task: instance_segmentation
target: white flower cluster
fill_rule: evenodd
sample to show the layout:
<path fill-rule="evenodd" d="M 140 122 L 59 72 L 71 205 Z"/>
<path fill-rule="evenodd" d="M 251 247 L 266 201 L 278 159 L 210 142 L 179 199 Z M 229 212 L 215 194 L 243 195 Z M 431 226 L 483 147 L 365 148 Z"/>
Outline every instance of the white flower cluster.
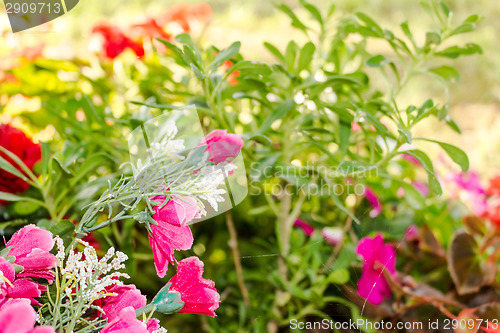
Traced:
<path fill-rule="evenodd" d="M 166 333 L 168 332 L 167 329 L 166 329 L 162 327 L 160 327 L 160 328 L 152 332 L 153 333 Z"/>
<path fill-rule="evenodd" d="M 70 251 L 66 258 L 65 249 L 62 239 L 57 236 L 55 238 L 58 250 L 56 257 L 59 261 L 58 266 L 63 279 L 69 282 L 65 290 L 67 297 L 71 297 L 76 296 L 81 298 L 85 303 L 89 304 L 100 298 L 105 297 L 107 288 L 112 285 L 121 285 L 124 283 L 119 280 L 120 277 L 129 278 L 126 273 L 119 272 L 119 270 L 125 268 L 124 262 L 128 259 L 127 255 L 111 247 L 102 259 L 99 260 L 95 249 L 85 241 L 78 240 L 84 247 L 83 253 L 81 252 Z"/>
<path fill-rule="evenodd" d="M 178 132 L 177 126 L 176 126 L 174 120 L 170 120 L 165 123 L 163 128 L 162 128 L 165 132 L 160 142 L 153 142 L 148 150 L 153 158 L 163 158 L 168 157 L 182 160 L 185 157 L 178 155 L 186 149 L 184 145 L 184 139 L 174 139 L 174 138 Z"/>
<path fill-rule="evenodd" d="M 194 183 L 197 192 L 200 192 L 199 197 L 207 201 L 215 211 L 218 211 L 218 203 L 225 200 L 223 196 L 227 190 L 218 188 L 225 183 L 225 180 L 237 167 L 234 163 L 224 162 L 217 165 L 211 165 L 203 167 L 200 171 L 199 180 Z"/>

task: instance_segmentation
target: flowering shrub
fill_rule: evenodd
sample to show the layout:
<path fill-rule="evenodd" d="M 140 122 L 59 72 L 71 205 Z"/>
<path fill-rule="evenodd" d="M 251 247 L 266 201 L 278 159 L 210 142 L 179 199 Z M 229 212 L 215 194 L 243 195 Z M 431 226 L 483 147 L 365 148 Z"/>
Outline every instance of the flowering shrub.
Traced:
<path fill-rule="evenodd" d="M 426 33 L 416 32 L 404 21 L 397 32 L 386 29 L 363 12 L 338 16 L 334 7 L 324 12 L 305 1 L 300 1 L 303 17 L 284 4 L 277 6 L 308 39 L 302 46 L 291 40 L 283 50 L 269 43 L 263 44 L 275 59 L 271 64 L 248 60 L 240 52 L 240 41 L 222 49 L 204 44 L 198 35 L 213 13 L 207 4 L 174 6 L 168 12 L 123 28 L 102 22 L 89 32 L 98 38 L 87 58 L 64 61 L 35 58 L 8 68 L 0 93 L 8 104 L 20 99 L 38 103 L 37 110 L 19 113 L 14 120 L 24 122 L 33 133 L 53 131 L 51 140 L 33 141 L 13 124 L 0 125 L 0 190 L 2 230 L 8 240 L 0 255 L 0 332 L 12 332 L 13 323 L 23 317 L 24 332 L 164 332 L 168 330 L 227 332 L 287 332 L 293 320 L 316 324 L 325 319 L 338 323 L 362 320 L 356 330 L 374 333 L 373 323 L 426 322 L 430 319 L 474 319 L 466 328 L 450 327 L 457 332 L 497 332 L 500 317 L 499 280 L 500 180 L 496 177 L 485 187 L 479 174 L 469 170 L 469 159 L 460 147 L 415 135 L 415 127 L 435 118 L 460 133 L 449 113 L 449 82 L 460 78 L 452 60 L 482 52 L 477 44 L 454 45 L 454 36 L 472 32 L 480 19 L 476 14 L 457 22 L 451 10 L 441 1 L 423 1 L 422 11 L 434 17 L 436 25 Z M 424 77 L 432 79 L 446 90 L 445 98 L 427 99 L 427 80 L 423 89 L 426 99 L 410 103 L 403 95 Z M 438 145 L 444 156 L 433 162 L 425 144 Z M 185 116 L 186 105 L 197 109 L 196 119 Z M 383 53 L 373 52 L 372 43 L 384 44 Z M 195 126 L 207 135 L 187 133 Z M 242 193 L 248 178 L 249 198 Z M 169 315 L 187 313 L 207 316 Z"/>

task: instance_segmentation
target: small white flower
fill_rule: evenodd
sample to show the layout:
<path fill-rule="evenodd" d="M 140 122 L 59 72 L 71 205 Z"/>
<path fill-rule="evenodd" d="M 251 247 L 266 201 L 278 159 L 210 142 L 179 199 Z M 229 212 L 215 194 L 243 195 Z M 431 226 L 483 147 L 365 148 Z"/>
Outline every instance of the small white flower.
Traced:
<path fill-rule="evenodd" d="M 160 327 L 160 328 L 152 332 L 153 333 L 167 333 L 167 329 L 166 329 L 162 327 Z"/>
<path fill-rule="evenodd" d="M 225 202 L 224 194 L 226 194 L 226 190 L 222 188 L 218 188 L 222 185 L 225 185 L 225 180 L 231 172 L 237 169 L 237 165 L 227 162 L 216 165 L 211 165 L 203 167 L 200 171 L 200 176 L 199 181 L 194 184 L 197 191 L 202 193 L 197 195 L 202 199 L 206 200 L 212 207 L 216 211 L 218 211 L 218 202 Z"/>

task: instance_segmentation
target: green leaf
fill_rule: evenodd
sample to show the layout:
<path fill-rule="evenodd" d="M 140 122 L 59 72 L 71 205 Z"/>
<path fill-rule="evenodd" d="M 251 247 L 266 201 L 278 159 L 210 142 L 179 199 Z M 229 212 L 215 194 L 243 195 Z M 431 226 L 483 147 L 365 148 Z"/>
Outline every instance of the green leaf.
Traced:
<path fill-rule="evenodd" d="M 440 184 L 437 178 L 434 173 L 434 169 L 433 164 L 429 157 L 423 152 L 419 150 L 413 150 L 405 152 L 408 154 L 416 158 L 421 164 L 426 171 L 428 175 L 428 180 L 430 188 L 435 195 L 442 195 L 442 189 Z"/>
<path fill-rule="evenodd" d="M 292 41 L 288 43 L 285 54 L 285 63 L 289 72 L 294 72 L 296 59 L 299 48 L 297 44 L 293 41 Z"/>
<path fill-rule="evenodd" d="M 291 18 L 292 22 L 292 26 L 293 26 L 305 32 L 306 32 L 308 28 L 303 24 L 293 12 L 291 9 L 291 8 L 284 4 L 280 4 L 277 8 L 283 12 Z"/>
<path fill-rule="evenodd" d="M 134 101 L 129 102 L 132 104 L 150 107 L 151 108 L 165 109 L 170 110 L 178 108 L 178 107 L 173 105 L 167 104 L 155 104 L 144 102 Z M 132 128 L 134 128 L 138 126 L 144 122 L 141 122 L 137 123 L 131 124 Z M 135 121 L 135 119 L 131 119 L 130 122 Z"/>
<path fill-rule="evenodd" d="M 54 235 L 58 235 L 63 241 L 66 248 L 72 242 L 73 234 L 75 229 L 75 225 L 71 221 L 67 220 L 55 221 L 44 219 L 38 222 L 37 225 L 39 227 L 49 231 Z"/>
<path fill-rule="evenodd" d="M 300 0 L 300 2 L 303 6 L 312 16 L 320 25 L 323 25 L 323 20 L 320 12 L 318 9 L 318 8 L 311 4 L 306 2 L 305 0 Z"/>
<path fill-rule="evenodd" d="M 456 28 L 450 33 L 450 37 L 451 36 L 459 34 L 467 33 L 475 30 L 476 26 L 474 23 L 466 21 Z"/>
<path fill-rule="evenodd" d="M 285 62 L 285 59 L 282 53 L 273 45 L 267 42 L 264 42 L 264 46 L 276 57 L 283 63 Z"/>
<path fill-rule="evenodd" d="M 254 135 L 250 137 L 249 140 L 253 140 L 265 146 L 271 146 L 272 144 L 272 140 L 268 137 L 264 135 Z"/>
<path fill-rule="evenodd" d="M 340 121 L 339 122 L 339 135 L 340 137 L 339 148 L 342 154 L 341 158 L 343 158 L 347 153 L 349 148 L 351 131 L 351 124 Z"/>
<path fill-rule="evenodd" d="M 436 55 L 451 58 L 457 58 L 463 55 L 472 55 L 478 53 L 482 53 L 482 50 L 480 46 L 474 43 L 468 43 L 464 46 L 466 47 L 452 46 L 447 48 L 442 51 L 436 53 Z"/>
<path fill-rule="evenodd" d="M 198 67 L 193 63 L 191 63 L 190 66 L 192 70 L 195 75 L 199 80 L 203 80 L 206 76 L 206 75 L 202 73 Z"/>
<path fill-rule="evenodd" d="M 457 290 L 460 295 L 468 294 L 476 292 L 483 286 L 493 284 L 495 277 L 495 267 L 493 263 L 489 263 L 481 258 L 476 240 L 471 236 L 464 232 L 458 232 L 452 239 L 447 253 L 448 263 L 448 268 Z"/>
<path fill-rule="evenodd" d="M 2 169 L 5 167 L 9 168 L 9 170 L 3 169 L 15 175 L 31 184 L 35 184 L 33 179 L 37 178 L 36 177 L 31 170 L 31 169 L 27 167 L 23 160 L 16 155 L 12 152 L 1 146 L 0 147 L 0 151 L 7 155 L 10 159 L 26 173 L 27 177 L 12 164 L 0 156 L 0 168 Z"/>
<path fill-rule="evenodd" d="M 403 32 L 413 45 L 416 46 L 416 44 L 413 35 L 410 30 L 409 28 L 408 21 L 402 22 L 400 26 Z"/>
<path fill-rule="evenodd" d="M 265 120 L 260 127 L 258 131 L 259 134 L 262 134 L 266 132 L 271 126 L 273 122 L 284 117 L 286 115 L 295 107 L 295 104 L 293 100 L 287 100 L 282 103 L 271 112 L 271 113 Z"/>
<path fill-rule="evenodd" d="M 384 37 L 384 33 L 382 28 L 371 18 L 367 15 L 361 12 L 356 12 L 355 15 L 362 21 L 366 24 L 369 29 L 370 27 L 372 31 L 376 33 L 379 37 L 383 38 Z"/>
<path fill-rule="evenodd" d="M 412 142 L 412 135 L 410 131 L 405 129 L 399 128 L 398 130 L 401 134 L 401 136 L 404 140 L 406 143 L 411 144 Z"/>
<path fill-rule="evenodd" d="M 372 67 L 381 67 L 391 62 L 391 61 L 386 58 L 382 55 L 377 55 L 370 58 L 366 61 L 367 66 Z"/>
<path fill-rule="evenodd" d="M 169 50 L 173 52 L 176 57 L 175 58 L 177 63 L 183 66 L 187 66 L 189 64 L 184 60 L 185 58 L 183 51 L 178 47 L 174 44 L 168 41 L 158 38 L 157 39 L 157 40 L 164 44 Z"/>
<path fill-rule="evenodd" d="M 334 203 L 339 209 L 350 217 L 352 218 L 352 220 L 359 224 L 360 224 L 360 222 L 358 218 L 350 211 L 344 206 L 340 199 L 333 191 L 331 195 L 331 197 Z"/>
<path fill-rule="evenodd" d="M 25 181 L 29 181 L 27 177 L 20 171 L 5 159 L 1 156 L 0 157 L 0 169 L 1 169 L 15 176 L 24 180 Z"/>
<path fill-rule="evenodd" d="M 453 145 L 435 140 L 419 138 L 418 140 L 422 140 L 435 143 L 441 146 L 442 149 L 448 154 L 451 159 L 461 167 L 462 171 L 467 171 L 469 168 L 469 160 L 466 153 L 459 148 Z"/>
<path fill-rule="evenodd" d="M 194 50 L 196 48 L 190 34 L 186 33 L 181 33 L 183 34 L 180 34 L 175 37 L 176 41 L 184 45 L 186 45 L 190 47 L 190 48 Z"/>
<path fill-rule="evenodd" d="M 428 48 L 431 45 L 439 45 L 441 42 L 441 35 L 438 33 L 434 31 L 429 31 L 427 32 L 426 33 L 426 39 L 424 48 Z"/>
<path fill-rule="evenodd" d="M 241 43 L 239 42 L 235 42 L 232 44 L 227 48 L 219 52 L 214 59 L 210 64 L 208 68 L 210 72 L 211 71 L 214 71 L 222 65 L 225 61 L 230 59 L 237 55 L 238 54 L 241 47 Z"/>
<path fill-rule="evenodd" d="M 42 153 L 42 174 L 45 178 L 47 175 L 49 165 L 50 155 L 50 147 L 49 143 L 45 142 L 43 142 L 41 143 Z"/>
<path fill-rule="evenodd" d="M 451 16 L 450 15 L 450 10 L 448 6 L 443 2 L 442 1 L 439 3 L 442 11 L 445 15 L 447 17 Z"/>
<path fill-rule="evenodd" d="M 35 203 L 43 207 L 44 203 L 36 199 L 33 199 L 33 198 L 16 195 L 10 193 L 4 192 L 0 192 L 0 200 L 5 201 L 13 202 L 18 201 L 29 201 Z"/>
<path fill-rule="evenodd" d="M 297 73 L 299 73 L 303 70 L 309 67 L 313 58 L 316 48 L 314 44 L 311 42 L 307 42 L 301 50 L 300 53 L 297 68 Z"/>
<path fill-rule="evenodd" d="M 445 80 L 446 81 L 451 81 L 453 80 L 458 81 L 460 78 L 460 74 L 455 68 L 445 65 L 442 66 L 436 67 L 429 69 L 429 71 L 439 76 Z"/>
<path fill-rule="evenodd" d="M 344 284 L 350 281 L 350 275 L 348 270 L 346 269 L 337 269 L 332 272 L 328 277 L 328 281 L 335 284 Z"/>

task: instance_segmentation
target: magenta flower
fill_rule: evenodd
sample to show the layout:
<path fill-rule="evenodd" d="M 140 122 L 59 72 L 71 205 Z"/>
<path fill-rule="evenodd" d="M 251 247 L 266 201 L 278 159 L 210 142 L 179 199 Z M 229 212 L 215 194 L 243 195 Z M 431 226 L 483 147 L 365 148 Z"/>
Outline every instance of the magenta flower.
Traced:
<path fill-rule="evenodd" d="M 119 316 L 120 312 L 125 308 L 129 306 L 133 307 L 134 309 L 138 309 L 146 305 L 147 299 L 141 293 L 134 285 L 112 285 L 108 290 L 107 288 L 107 293 L 112 293 L 117 295 L 113 296 L 109 296 L 97 300 L 94 305 L 101 307 L 105 313 L 101 316 L 108 319 L 108 322 L 110 322 Z"/>
<path fill-rule="evenodd" d="M 34 327 L 36 320 L 36 312 L 31 306 L 29 301 L 25 299 L 20 300 L 10 300 L 4 303 L 0 308 L 0 333 L 54 333 L 54 328 L 47 326 Z"/>
<path fill-rule="evenodd" d="M 362 270 L 362 275 L 358 283 L 358 294 L 364 298 L 369 302 L 376 305 L 381 303 L 383 299 L 391 297 L 391 290 L 389 285 L 384 276 L 383 270 L 388 270 L 391 274 L 395 273 L 395 262 L 396 256 L 394 248 L 390 245 L 385 245 L 383 237 L 379 234 L 372 238 L 365 237 L 359 242 L 356 253 L 364 258 L 364 264 Z"/>
<path fill-rule="evenodd" d="M 150 332 L 147 328 L 146 324 L 136 318 L 135 310 L 131 305 L 121 310 L 118 316 L 100 331 L 100 333 L 146 333 Z"/>
<path fill-rule="evenodd" d="M 343 237 L 343 233 L 342 229 L 334 227 L 326 227 L 321 230 L 323 238 L 327 241 L 332 245 L 335 245 L 341 241 Z"/>
<path fill-rule="evenodd" d="M 160 329 L 159 320 L 155 318 L 151 318 L 147 323 L 147 330 L 148 332 L 152 332 L 156 331 Z"/>
<path fill-rule="evenodd" d="M 189 226 L 180 227 L 169 223 L 165 223 L 162 225 L 151 225 L 152 232 L 149 236 L 149 241 L 153 252 L 156 270 L 159 277 L 164 277 L 168 268 L 169 263 L 174 263 L 175 259 L 173 255 L 174 250 L 186 250 L 190 249 L 193 243 L 193 237 Z"/>
<path fill-rule="evenodd" d="M 179 292 L 182 300 L 186 305 L 178 312 L 183 313 L 201 314 L 215 317 L 215 310 L 219 307 L 220 295 L 218 294 L 213 281 L 203 278 L 204 264 L 196 257 L 189 257 L 179 262 L 176 274 L 167 282 L 172 284 L 169 290 Z"/>
<path fill-rule="evenodd" d="M 14 263 L 23 267 L 25 269 L 16 277 L 25 277 L 44 278 L 51 284 L 54 279 L 54 273 L 51 269 L 55 267 L 57 260 L 55 256 L 49 252 L 54 245 L 54 241 L 50 232 L 39 228 L 32 224 L 24 227 L 15 233 L 7 243 L 6 246 L 12 248 L 9 252 L 8 256 L 13 256 L 16 258 Z"/>
<path fill-rule="evenodd" d="M 4 258 L 0 256 L 0 270 L 1 274 L 0 283 L 0 304 L 6 302 L 10 299 L 29 299 L 32 304 L 40 305 L 40 303 L 33 298 L 40 297 L 42 293 L 46 290 L 45 286 L 40 285 L 28 278 L 16 278 L 14 266 Z"/>
<path fill-rule="evenodd" d="M 307 236 L 311 236 L 314 232 L 316 230 L 304 221 L 298 218 L 298 219 L 295 220 L 294 225 L 296 227 L 300 228 Z"/>
<path fill-rule="evenodd" d="M 193 198 L 186 197 L 179 198 L 175 197 L 162 207 L 156 206 L 153 208 L 155 212 L 153 218 L 157 223 L 157 225 L 151 225 L 151 232 L 149 235 L 149 241 L 153 252 L 156 270 L 159 277 L 164 277 L 168 268 L 168 263 L 174 263 L 175 259 L 173 256 L 174 250 L 186 250 L 190 249 L 193 243 L 193 237 L 190 229 L 187 223 L 193 219 L 199 216 L 199 208 Z M 161 205 L 166 198 L 163 196 L 158 196 L 152 199 Z"/>
<path fill-rule="evenodd" d="M 366 186 L 364 195 L 369 202 L 373 209 L 370 213 L 370 217 L 373 218 L 379 216 L 382 211 L 382 206 L 378 197 L 373 191 L 370 187 Z"/>
<path fill-rule="evenodd" d="M 180 198 L 173 196 L 164 206 L 160 206 L 164 203 L 166 196 L 154 196 L 151 200 L 159 204 L 159 206 L 153 206 L 154 213 L 153 218 L 156 222 L 169 223 L 178 226 L 186 226 L 192 219 L 200 217 L 200 210 L 195 199 L 187 196 Z"/>
<path fill-rule="evenodd" d="M 199 146 L 203 145 L 207 145 L 207 149 L 210 155 L 210 160 L 216 164 L 227 161 L 227 159 L 234 158 L 238 155 L 244 143 L 242 139 L 238 135 L 234 134 L 227 134 L 227 130 L 217 129 L 208 134 L 200 143 Z"/>
<path fill-rule="evenodd" d="M 451 185 L 450 192 L 451 197 L 455 198 L 459 197 L 469 205 L 474 214 L 481 216 L 488 211 L 488 205 L 486 197 L 486 192 L 481 183 L 477 172 L 470 172 L 450 173 L 445 177 L 449 185 Z"/>

